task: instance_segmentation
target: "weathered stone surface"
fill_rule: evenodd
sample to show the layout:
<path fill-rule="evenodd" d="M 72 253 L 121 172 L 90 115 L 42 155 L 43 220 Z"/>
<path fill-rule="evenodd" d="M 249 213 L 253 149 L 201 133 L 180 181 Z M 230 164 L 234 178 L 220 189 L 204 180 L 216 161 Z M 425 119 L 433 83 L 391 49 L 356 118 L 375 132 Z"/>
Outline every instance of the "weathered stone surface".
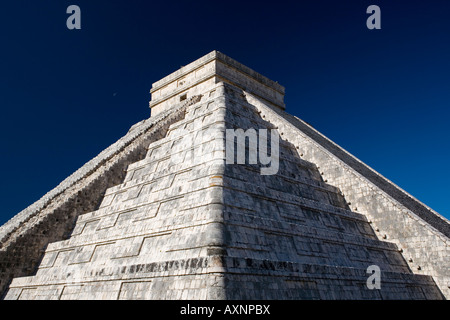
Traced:
<path fill-rule="evenodd" d="M 152 117 L 133 126 L 127 135 L 65 181 L 36 204 L 25 210 L 1 228 L 0 271 L 6 299 L 442 299 L 449 296 L 449 254 L 448 221 L 382 177 L 300 120 L 284 112 L 283 87 L 218 52 L 212 52 L 154 84 L 152 91 Z M 281 137 L 278 174 L 260 175 L 260 164 L 226 164 L 225 159 L 225 129 L 276 129 Z M 381 290 L 368 290 L 366 268 L 375 264 L 381 268 Z"/>

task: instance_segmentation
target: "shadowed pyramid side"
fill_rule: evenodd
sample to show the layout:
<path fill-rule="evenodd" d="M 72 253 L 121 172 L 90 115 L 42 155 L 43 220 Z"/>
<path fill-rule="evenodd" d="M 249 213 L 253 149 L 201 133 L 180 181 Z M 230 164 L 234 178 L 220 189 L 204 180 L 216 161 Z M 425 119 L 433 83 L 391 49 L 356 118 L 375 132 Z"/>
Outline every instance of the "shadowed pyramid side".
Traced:
<path fill-rule="evenodd" d="M 262 117 L 260 109 L 248 102 L 247 93 L 238 88 L 226 85 L 226 128 L 248 130 L 254 128 L 258 131 L 262 129 L 276 130 L 281 138 L 279 149 L 279 171 L 273 175 L 260 175 L 261 164 L 249 164 L 250 143 L 246 144 L 247 150 L 245 164 L 227 164 L 223 178 L 225 247 L 226 255 L 224 259 L 226 298 L 231 299 L 442 299 L 443 295 L 431 277 L 414 274 L 394 243 L 380 240 L 365 215 L 351 210 L 341 191 L 324 179 L 317 165 L 300 156 L 297 147 L 286 138 L 285 131 Z M 367 270 L 370 265 L 377 265 L 382 271 L 381 290 L 369 290 L 366 283 L 368 277 Z"/>

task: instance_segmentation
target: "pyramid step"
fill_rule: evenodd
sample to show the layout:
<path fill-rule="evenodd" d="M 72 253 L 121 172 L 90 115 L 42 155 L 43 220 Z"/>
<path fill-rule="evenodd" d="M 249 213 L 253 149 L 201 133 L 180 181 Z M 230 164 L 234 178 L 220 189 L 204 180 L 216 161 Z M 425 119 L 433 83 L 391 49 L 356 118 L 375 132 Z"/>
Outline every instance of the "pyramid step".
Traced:
<path fill-rule="evenodd" d="M 229 257 L 222 258 L 225 269 L 231 274 L 227 280 L 229 296 L 235 299 L 257 299 L 263 297 L 270 299 L 279 299 L 280 295 L 288 299 L 387 299 L 443 299 L 442 293 L 438 289 L 430 276 L 399 272 L 381 271 L 380 284 L 380 289 L 369 289 L 367 284 L 370 274 L 366 269 L 320 264 L 310 264 L 270 260 L 261 260 L 249 258 Z M 239 281 L 245 274 L 246 282 Z"/>
<path fill-rule="evenodd" d="M 366 219 L 363 215 L 331 206 L 318 205 L 317 202 L 305 200 L 300 198 L 297 202 L 278 201 L 273 209 L 268 206 L 256 207 L 250 203 L 247 207 L 243 206 L 246 202 L 242 201 L 241 206 L 238 210 L 247 210 L 248 213 L 256 214 L 261 218 L 278 219 L 311 227 L 322 227 L 352 234 L 356 233 L 363 237 L 375 238 L 374 234 Z M 210 183 L 210 177 L 206 176 L 196 181 L 196 186 L 184 193 L 178 189 L 172 193 L 167 189 L 154 194 L 151 202 L 136 203 L 130 202 L 130 205 L 121 209 L 115 208 L 103 208 L 91 213 L 80 216 L 78 220 L 72 236 L 77 236 L 81 234 L 88 234 L 97 230 L 114 227 L 118 221 L 126 217 L 134 219 L 129 221 L 139 221 L 143 218 L 153 217 L 150 213 L 141 212 L 141 210 L 150 210 L 157 209 L 163 211 L 160 207 L 161 203 L 166 202 L 171 199 L 189 196 L 189 198 L 195 197 L 196 191 L 201 192 L 202 189 Z M 190 209 L 186 207 L 179 207 L 178 211 Z M 203 201 L 197 201 L 197 206 L 201 205 Z M 168 216 L 168 211 L 163 214 Z M 185 198 L 185 204 L 189 203 Z M 237 194 L 238 198 L 243 197 Z M 235 212 L 240 215 L 240 211 Z M 279 211 L 281 213 L 273 215 Z M 202 200 L 207 201 L 204 197 Z M 85 227 L 90 224 L 89 228 Z"/>
<path fill-rule="evenodd" d="M 321 180 L 312 179 L 311 176 L 299 174 L 289 174 L 288 171 L 280 170 L 279 171 L 275 178 L 269 175 L 259 175 L 259 168 L 255 168 L 250 166 L 237 166 L 227 166 L 225 173 L 226 179 L 231 178 L 233 183 L 236 181 L 241 181 L 248 184 L 248 179 L 245 178 L 250 174 L 254 176 L 252 184 L 260 186 L 269 190 L 274 190 L 281 192 L 315 200 L 325 200 L 326 203 L 342 208 L 349 208 L 343 196 L 338 188 L 332 186 Z"/>
<path fill-rule="evenodd" d="M 177 174 L 159 175 L 161 179 L 155 179 L 149 182 L 128 186 L 123 189 L 118 188 L 116 193 L 107 194 L 101 206 L 98 210 L 81 215 L 78 217 L 76 229 L 80 228 L 79 224 L 88 222 L 92 220 L 97 220 L 112 214 L 119 214 L 129 211 L 138 209 L 142 207 L 158 205 L 168 199 L 185 195 L 210 186 L 215 169 L 215 162 L 209 162 L 207 166 L 194 167 L 177 171 Z M 78 230 L 74 230 L 73 235 L 78 234 Z M 117 195 L 121 196 L 117 199 L 113 198 Z M 109 200 L 105 199 L 110 196 Z"/>
<path fill-rule="evenodd" d="M 386 270 L 409 271 L 407 263 L 399 252 L 395 244 L 387 242 L 332 230 L 324 227 L 320 228 L 297 224 L 279 223 L 275 220 L 263 219 L 256 216 L 240 215 L 240 219 L 224 217 L 229 225 L 226 230 L 231 255 L 237 255 L 265 257 L 269 256 L 277 259 L 324 262 L 329 261 L 342 266 L 368 265 L 376 263 L 384 265 Z M 254 225 L 264 226 L 254 231 Z"/>
<path fill-rule="evenodd" d="M 107 189 L 105 193 L 105 196 L 134 187 L 147 183 L 152 183 L 157 180 L 161 179 L 165 177 L 180 174 L 195 168 L 201 173 L 205 168 L 210 168 L 214 164 L 220 165 L 224 162 L 214 157 L 211 156 L 200 159 L 194 163 L 186 162 L 178 163 L 169 161 L 168 165 L 165 166 L 165 170 L 155 170 L 156 166 L 161 159 L 146 162 L 145 165 L 140 166 L 133 169 L 135 171 L 140 171 L 139 174 L 135 173 L 133 179 L 129 179 L 123 183 Z"/>
<path fill-rule="evenodd" d="M 225 196 L 229 195 L 231 198 L 231 191 L 237 192 L 236 198 L 242 197 L 242 204 L 247 204 L 251 206 L 245 198 L 254 197 L 263 198 L 275 204 L 278 203 L 287 203 L 295 206 L 308 208 L 312 210 L 347 216 L 347 217 L 365 221 L 368 219 L 363 215 L 344 208 L 334 206 L 334 205 L 307 198 L 297 195 L 281 191 L 276 189 L 272 189 L 270 185 L 265 185 L 261 186 L 244 180 L 238 180 L 226 174 L 224 177 L 224 187 L 227 187 Z"/>
<path fill-rule="evenodd" d="M 197 274 L 202 270 L 222 270 L 228 299 L 260 299 L 264 297 L 271 299 L 279 299 L 281 295 L 288 299 L 443 299 L 442 295 L 436 287 L 432 279 L 428 276 L 405 273 L 382 271 L 379 278 L 380 289 L 368 289 L 368 279 L 371 274 L 365 269 L 316 264 L 306 264 L 280 261 L 246 258 L 215 256 L 203 256 L 193 259 L 185 259 L 164 261 L 142 264 L 129 264 L 118 266 L 95 266 L 91 268 L 82 267 L 82 272 L 74 276 L 75 269 L 68 268 L 60 273 L 64 277 L 58 278 L 47 275 L 19 278 L 14 279 L 11 285 L 10 298 L 25 297 L 23 290 L 37 290 L 33 296 L 46 296 L 51 289 L 58 298 L 64 291 L 71 287 L 78 288 L 85 298 L 96 299 L 106 294 L 106 289 L 116 293 L 108 299 L 118 299 L 117 293 L 124 284 L 133 281 L 138 284 L 142 284 L 139 290 L 151 291 L 155 287 L 143 285 L 151 282 L 156 283 L 168 277 L 174 279 L 181 274 L 185 277 Z M 99 291 L 94 289 L 95 284 L 100 280 L 109 282 L 112 286 Z M 175 283 L 165 288 L 166 292 L 185 288 L 178 288 Z M 220 267 L 216 268 L 218 260 Z M 201 281 L 198 286 L 204 285 Z"/>
<path fill-rule="evenodd" d="M 231 236 L 228 250 L 231 254 L 238 252 L 252 256 L 262 252 L 266 256 L 282 258 L 283 252 L 295 252 L 296 260 L 311 261 L 334 261 L 343 266 L 347 264 L 368 266 L 376 262 L 386 270 L 408 270 L 406 263 L 402 260 L 394 244 L 329 230 L 325 228 L 312 227 L 285 223 L 281 224 L 274 220 L 258 217 L 240 216 L 245 221 L 230 220 L 226 214 L 227 223 L 231 226 L 227 229 Z M 157 225 L 149 221 L 148 223 L 143 221 L 137 224 L 124 223 L 119 227 L 115 227 L 110 230 L 102 230 L 86 235 L 75 237 L 65 241 L 54 243 L 48 247 L 41 266 L 45 267 L 52 266 L 58 255 L 72 250 L 74 255 L 71 259 L 79 261 L 79 256 L 85 256 L 88 251 L 89 258 L 86 262 L 97 263 L 95 259 L 91 261 L 97 247 L 110 246 L 109 252 L 118 252 L 122 250 L 138 250 L 132 248 L 141 248 L 143 243 L 147 238 L 175 232 L 198 225 L 205 225 L 204 217 L 198 217 L 197 211 L 193 210 L 192 214 L 185 214 L 185 223 L 180 223 L 179 218 L 173 216 L 159 221 Z M 187 243 L 174 246 L 166 246 L 166 250 L 174 249 L 178 246 L 185 249 L 189 247 Z M 96 258 L 109 260 L 112 256 L 108 254 L 103 258 L 97 253 Z M 130 256 L 137 258 L 140 254 L 139 250 Z M 265 227 L 253 230 L 256 224 Z M 271 235 L 277 235 L 275 240 L 272 240 Z M 82 248 L 89 245 L 86 251 Z M 252 235 L 255 240 L 250 240 Z M 290 249 L 285 245 L 291 245 Z M 233 237 L 234 233 L 238 240 Z M 127 238 L 122 237 L 126 234 Z"/>
<path fill-rule="evenodd" d="M 174 165 L 172 170 L 159 172 L 151 172 L 141 177 L 107 189 L 100 208 L 107 206 L 114 202 L 130 200 L 138 197 L 143 187 L 151 185 L 154 192 L 172 186 L 176 177 L 191 171 L 192 176 L 202 176 L 204 169 L 203 165 L 207 165 L 206 168 L 211 168 L 211 160 L 193 165 L 186 164 L 186 163 Z M 305 178 L 299 178 L 295 179 L 291 177 L 284 176 L 280 174 L 279 178 L 292 185 L 296 188 L 304 188 L 321 191 L 332 195 L 333 203 L 344 207 L 343 200 L 335 200 L 342 197 L 337 189 L 322 182 L 317 181 Z M 244 174 L 249 172 L 249 168 L 233 170 L 232 178 L 240 178 L 240 173 Z M 221 161 L 216 161 L 217 165 L 222 165 Z M 230 176 L 230 169 L 227 176 Z M 274 184 L 270 185 L 273 189 Z M 265 179 L 263 175 L 261 179 Z"/>

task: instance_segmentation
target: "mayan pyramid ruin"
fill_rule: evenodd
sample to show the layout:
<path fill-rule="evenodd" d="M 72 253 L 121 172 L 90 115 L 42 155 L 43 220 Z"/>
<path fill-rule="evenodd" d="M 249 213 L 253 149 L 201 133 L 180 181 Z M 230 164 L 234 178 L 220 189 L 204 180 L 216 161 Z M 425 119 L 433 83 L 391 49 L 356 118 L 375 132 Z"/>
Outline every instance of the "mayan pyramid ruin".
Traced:
<path fill-rule="evenodd" d="M 284 87 L 217 51 L 213 51 L 153 84 L 151 91 L 151 117 L 132 126 L 124 136 L 78 170 L 36 202 L 15 216 L 0 228 L 0 292 L 3 299 L 307 299 L 450 299 L 450 222 L 347 152 L 300 119 L 285 112 Z M 368 286 L 371 265 L 379 269 L 379 288 Z M 245 150 L 243 159 L 228 158 L 230 149 L 234 152 Z"/>

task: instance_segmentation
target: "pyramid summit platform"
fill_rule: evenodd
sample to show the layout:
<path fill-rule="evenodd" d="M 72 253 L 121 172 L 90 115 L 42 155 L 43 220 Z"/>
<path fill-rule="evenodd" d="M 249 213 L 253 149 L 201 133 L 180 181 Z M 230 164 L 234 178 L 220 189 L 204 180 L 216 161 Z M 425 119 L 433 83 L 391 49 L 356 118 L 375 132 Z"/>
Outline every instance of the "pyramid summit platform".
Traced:
<path fill-rule="evenodd" d="M 450 222 L 376 172 L 301 120 L 285 112 L 284 87 L 217 51 L 213 51 L 153 84 L 150 106 L 152 116 L 132 126 L 127 134 L 87 163 L 39 200 L 18 214 L 0 228 L 0 290 L 4 299 L 264 299 L 445 299 L 450 297 Z M 240 130 L 248 134 L 244 139 L 232 141 L 235 150 L 246 150 L 244 163 L 228 163 L 227 158 L 227 130 Z M 251 161 L 252 153 L 260 160 L 263 146 L 277 165 L 275 174 L 260 174 L 267 163 Z M 259 136 L 266 130 L 273 137 L 279 137 L 278 144 L 251 144 L 253 131 Z M 368 268 L 374 265 L 380 269 L 379 288 L 370 288 Z"/>

